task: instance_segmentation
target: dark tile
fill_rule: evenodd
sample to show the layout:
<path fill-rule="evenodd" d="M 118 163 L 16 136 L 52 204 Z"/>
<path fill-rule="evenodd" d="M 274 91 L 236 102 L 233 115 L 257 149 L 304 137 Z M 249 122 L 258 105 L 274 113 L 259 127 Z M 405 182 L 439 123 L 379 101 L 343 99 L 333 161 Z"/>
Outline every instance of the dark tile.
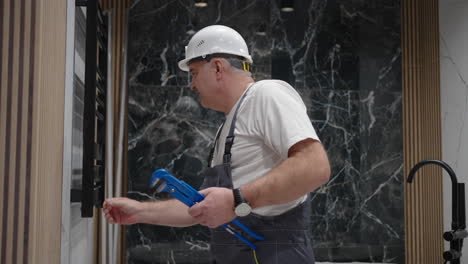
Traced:
<path fill-rule="evenodd" d="M 400 18 L 400 0 L 365 1 L 361 0 L 296 0 L 294 13 L 279 12 L 279 0 L 235 1 L 222 0 L 203 8 L 195 8 L 190 1 L 159 1 L 137 0 L 130 12 L 128 66 L 130 82 L 129 97 L 129 193 L 130 197 L 140 200 L 166 198 L 148 192 L 147 186 L 151 173 L 158 168 L 167 168 L 181 179 L 196 187 L 201 184 L 201 171 L 206 165 L 206 157 L 217 128 L 223 118 L 223 114 L 202 108 L 188 87 L 189 76 L 177 68 L 177 61 L 184 57 L 184 47 L 194 32 L 210 24 L 222 24 L 233 27 L 245 37 L 254 60 L 253 72 L 257 80 L 272 78 L 281 79 L 294 85 L 303 98 L 312 122 L 328 153 L 332 168 L 332 177 L 329 182 L 311 194 L 312 200 L 311 228 L 316 258 L 321 261 L 356 261 L 404 263 L 404 219 L 402 137 Z M 127 229 L 128 263 L 208 263 L 208 230 L 202 227 L 182 228 L 170 228 L 145 225 L 133 225 Z"/>

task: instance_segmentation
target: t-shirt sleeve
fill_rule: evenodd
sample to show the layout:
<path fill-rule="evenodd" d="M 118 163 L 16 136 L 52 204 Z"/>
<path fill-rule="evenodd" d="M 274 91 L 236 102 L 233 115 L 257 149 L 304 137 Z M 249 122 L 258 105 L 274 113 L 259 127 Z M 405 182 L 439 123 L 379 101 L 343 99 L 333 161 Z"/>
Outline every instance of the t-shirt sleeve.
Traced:
<path fill-rule="evenodd" d="M 288 84 L 284 82 L 275 82 L 271 84 L 266 83 L 261 86 L 257 92 L 254 100 L 255 102 L 253 114 L 254 114 L 255 125 L 254 126 L 264 143 L 284 159 L 288 157 L 289 148 L 298 142 L 303 140 L 309 138 L 319 141 L 318 137 L 307 114 L 307 109 L 299 94 Z"/>

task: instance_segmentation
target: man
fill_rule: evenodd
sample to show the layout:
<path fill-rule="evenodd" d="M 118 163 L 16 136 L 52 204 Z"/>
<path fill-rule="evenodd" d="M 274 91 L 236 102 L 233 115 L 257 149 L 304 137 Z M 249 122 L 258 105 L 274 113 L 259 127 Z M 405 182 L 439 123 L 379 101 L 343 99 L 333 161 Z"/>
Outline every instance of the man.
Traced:
<path fill-rule="evenodd" d="M 180 68 L 191 73 L 192 79 L 190 87 L 198 93 L 202 106 L 226 113 L 226 119 L 217 134 L 209 166 L 204 172 L 205 179 L 200 192 L 207 197 L 201 202 L 189 208 L 177 200 L 150 202 L 140 202 L 124 198 L 108 199 L 104 204 L 105 215 L 111 223 L 125 224 L 142 223 L 180 227 L 200 224 L 210 228 L 212 237 L 211 248 L 214 263 L 315 263 L 308 231 L 310 208 L 308 193 L 328 181 L 330 173 L 328 158 L 309 119 L 305 105 L 297 92 L 285 82 L 276 80 L 253 81 L 250 71 L 251 57 L 245 42 L 239 33 L 228 27 L 215 25 L 206 27 L 195 34 L 186 48 L 186 58 L 178 63 Z M 251 230 L 264 237 L 264 241 L 253 241 L 258 249 L 254 251 L 219 226 L 237 218 Z"/>

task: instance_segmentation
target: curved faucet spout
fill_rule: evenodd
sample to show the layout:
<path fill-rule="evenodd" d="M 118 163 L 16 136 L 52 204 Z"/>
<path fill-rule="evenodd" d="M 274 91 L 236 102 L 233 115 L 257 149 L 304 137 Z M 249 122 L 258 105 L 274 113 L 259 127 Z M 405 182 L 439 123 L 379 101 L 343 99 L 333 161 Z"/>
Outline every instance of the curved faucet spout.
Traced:
<path fill-rule="evenodd" d="M 452 182 L 452 184 L 457 184 L 458 182 L 455 174 L 451 167 L 446 163 L 440 160 L 423 160 L 416 164 L 410 171 L 407 180 L 408 183 L 412 183 L 415 174 L 417 170 L 418 170 L 422 167 L 429 164 L 435 164 L 440 166 L 446 170 L 450 177 Z"/>
<path fill-rule="evenodd" d="M 417 170 L 426 165 L 431 164 L 437 165 L 445 169 L 451 178 L 452 184 L 452 230 L 444 234 L 444 238 L 448 241 L 450 241 L 450 250 L 443 253 L 444 260 L 449 261 L 453 264 L 460 264 L 460 260 L 463 244 L 463 240 L 466 236 L 465 201 L 465 192 L 464 183 L 458 183 L 456 175 L 450 166 L 446 163 L 440 160 L 423 160 L 416 164 L 410 171 L 407 180 L 408 183 L 412 183 Z"/>

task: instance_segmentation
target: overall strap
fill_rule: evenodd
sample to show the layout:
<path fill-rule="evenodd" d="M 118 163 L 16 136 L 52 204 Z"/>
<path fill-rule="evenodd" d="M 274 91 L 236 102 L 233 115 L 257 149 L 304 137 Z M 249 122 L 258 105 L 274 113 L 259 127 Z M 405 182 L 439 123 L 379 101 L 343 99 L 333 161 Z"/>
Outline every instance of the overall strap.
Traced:
<path fill-rule="evenodd" d="M 219 127 L 215 137 L 215 140 L 210 150 L 210 151 L 207 162 L 209 168 L 210 166 L 211 168 L 211 162 L 213 158 L 215 148 L 218 141 L 223 127 L 225 123 L 225 120 L 224 120 L 220 127 Z"/>
<path fill-rule="evenodd" d="M 231 159 L 231 150 L 234 140 L 234 136 L 235 124 L 237 120 L 237 114 L 240 107 L 247 94 L 248 91 L 253 84 L 247 88 L 247 89 L 240 99 L 239 103 L 235 111 L 231 124 L 228 136 L 227 135 L 225 146 L 225 152 L 223 156 L 223 162 L 226 163 L 230 163 Z M 211 168 L 211 163 L 214 153 L 215 148 L 217 144 L 222 130 L 225 123 L 225 121 L 224 120 L 217 132 L 214 143 L 210 151 L 207 162 L 209 168 L 210 166 Z"/>
<path fill-rule="evenodd" d="M 223 163 L 230 163 L 231 159 L 231 149 L 233 145 L 234 141 L 234 134 L 235 126 L 237 119 L 237 115 L 240 108 L 249 90 L 253 85 L 252 83 L 251 87 L 250 85 L 240 99 L 239 104 L 238 104 L 233 116 L 229 132 L 225 142 L 225 151 L 223 157 Z"/>

